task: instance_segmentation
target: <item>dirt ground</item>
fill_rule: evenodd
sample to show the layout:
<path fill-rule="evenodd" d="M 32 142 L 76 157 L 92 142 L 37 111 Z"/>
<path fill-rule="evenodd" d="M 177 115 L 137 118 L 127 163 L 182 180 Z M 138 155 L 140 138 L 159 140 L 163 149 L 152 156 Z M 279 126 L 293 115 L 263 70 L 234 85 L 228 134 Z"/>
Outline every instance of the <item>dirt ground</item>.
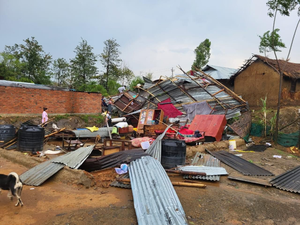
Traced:
<path fill-rule="evenodd" d="M 24 207 L 15 207 L 15 198 L 12 203 L 7 197 L 7 191 L 3 191 L 0 195 L 0 209 L 1 215 L 0 224 L 47 224 L 71 224 L 122 224 L 126 225 L 137 224 L 131 189 L 116 188 L 107 186 L 115 176 L 113 169 L 105 172 L 93 172 L 96 184 L 90 188 L 86 188 L 80 185 L 62 183 L 52 177 L 40 186 L 36 187 L 24 185 L 22 199 L 24 203 Z M 220 182 L 198 181 L 207 185 L 206 189 L 191 187 L 174 187 L 184 209 L 189 224 L 237 224 L 258 224 L 300 224 L 300 195 L 265 186 L 231 180 L 226 176 L 222 176 Z M 274 148 L 269 148 L 263 152 L 236 152 L 242 157 L 278 175 L 300 164 L 299 158 L 285 151 Z M 0 157 L 0 173 L 7 174 L 13 171 L 21 174 L 29 169 Z M 230 176 L 251 179 L 262 182 L 266 182 L 274 177 L 246 177 L 226 165 L 222 164 L 226 169 Z M 183 181 L 181 176 L 173 175 L 169 178 L 173 181 Z M 282 155 L 281 159 L 272 157 L 274 155 Z M 244 145 L 237 148 L 242 150 Z"/>

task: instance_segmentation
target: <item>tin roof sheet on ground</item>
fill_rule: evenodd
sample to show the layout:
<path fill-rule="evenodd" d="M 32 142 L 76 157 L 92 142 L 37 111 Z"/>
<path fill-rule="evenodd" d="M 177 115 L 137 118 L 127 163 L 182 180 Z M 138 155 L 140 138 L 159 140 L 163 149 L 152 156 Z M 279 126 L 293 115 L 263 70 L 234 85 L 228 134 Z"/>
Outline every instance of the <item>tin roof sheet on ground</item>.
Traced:
<path fill-rule="evenodd" d="M 206 149 L 206 151 L 210 153 L 212 155 L 220 160 L 220 161 L 233 168 L 245 175 L 250 176 L 273 176 L 274 174 L 254 164 L 247 161 L 242 158 L 225 151 L 210 151 Z"/>
<path fill-rule="evenodd" d="M 270 183 L 277 188 L 287 191 L 296 193 L 300 193 L 300 166 L 297 166 L 297 167 L 278 176 L 271 180 Z"/>
<path fill-rule="evenodd" d="M 76 169 L 82 164 L 91 153 L 93 149 L 94 145 L 93 145 L 86 147 L 82 147 L 74 151 L 61 156 L 59 156 L 53 159 L 42 163 L 32 168 L 24 173 L 20 175 L 20 178 L 23 183 L 27 185 L 38 186 L 40 185 L 60 170 L 66 165 L 71 168 Z"/>
<path fill-rule="evenodd" d="M 84 147 L 78 148 L 78 149 L 74 151 L 58 157 L 52 160 L 52 161 L 56 163 L 60 163 L 65 165 L 73 169 L 78 169 L 82 164 L 88 157 L 91 153 L 95 145 L 91 145 L 91 146 Z"/>
<path fill-rule="evenodd" d="M 89 158 L 81 165 L 80 169 L 82 169 L 89 172 L 97 170 L 103 170 L 101 169 L 111 168 L 119 166 L 123 163 L 125 163 L 129 164 L 130 162 L 140 158 L 143 156 L 149 156 L 141 149 L 131 149 L 133 150 L 129 150 L 117 152 L 109 155 L 98 157 L 100 158 Z"/>
<path fill-rule="evenodd" d="M 49 161 L 44 162 L 32 168 L 20 175 L 20 179 L 22 182 L 24 184 L 32 186 L 38 186 L 45 182 L 48 179 L 62 169 L 65 166 L 62 164 L 53 163 L 50 159 Z"/>
<path fill-rule="evenodd" d="M 161 164 L 151 156 L 147 156 L 130 163 L 129 172 L 130 177 L 135 210 L 138 222 L 139 225 L 151 225 L 155 224 L 164 225 L 187 225 L 187 222 L 183 208 L 168 176 Z"/>
<path fill-rule="evenodd" d="M 72 130 L 72 131 L 78 139 L 79 138 L 86 138 L 97 137 L 95 136 L 100 135 L 100 137 L 109 137 L 108 128 L 111 133 L 112 131 L 112 127 L 106 128 L 108 127 L 100 127 L 98 131 L 92 132 L 89 130 L 88 129 L 84 130 Z"/>

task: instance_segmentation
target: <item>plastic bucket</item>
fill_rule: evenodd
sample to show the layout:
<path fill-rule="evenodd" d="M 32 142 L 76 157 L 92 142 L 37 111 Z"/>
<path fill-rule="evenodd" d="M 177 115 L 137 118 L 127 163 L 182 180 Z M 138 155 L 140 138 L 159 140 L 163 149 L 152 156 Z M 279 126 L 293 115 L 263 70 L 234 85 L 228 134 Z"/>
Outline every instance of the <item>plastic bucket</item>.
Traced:
<path fill-rule="evenodd" d="M 234 140 L 229 140 L 229 150 L 235 150 L 236 148 L 236 141 Z"/>

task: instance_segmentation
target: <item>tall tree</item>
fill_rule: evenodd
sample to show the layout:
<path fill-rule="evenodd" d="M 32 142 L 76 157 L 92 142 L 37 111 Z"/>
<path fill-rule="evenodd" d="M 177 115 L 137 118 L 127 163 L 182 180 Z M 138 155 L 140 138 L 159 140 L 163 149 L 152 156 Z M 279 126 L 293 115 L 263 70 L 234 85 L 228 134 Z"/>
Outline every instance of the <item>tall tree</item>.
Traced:
<path fill-rule="evenodd" d="M 49 66 L 51 62 L 52 57 L 50 54 L 46 54 L 43 49 L 42 45 L 39 45 L 38 41 L 32 36 L 30 40 L 28 37 L 25 41 L 24 39 L 25 44 L 19 44 L 21 45 L 16 44 L 13 46 L 5 46 L 5 53 L 8 54 L 14 55 L 17 60 L 23 64 L 22 72 L 24 76 L 31 80 L 35 83 L 40 84 L 50 84 Z"/>
<path fill-rule="evenodd" d="M 87 41 L 82 39 L 82 40 L 77 47 L 76 47 L 74 52 L 76 53 L 75 58 L 70 60 L 71 64 L 72 82 L 72 86 L 77 89 L 81 91 L 85 91 L 85 85 L 96 75 L 97 71 L 97 67 L 95 66 L 97 59 L 96 55 L 92 52 L 93 48 L 87 42 Z"/>
<path fill-rule="evenodd" d="M 114 39 L 109 39 L 104 42 L 105 47 L 104 45 L 103 51 L 100 56 L 100 60 L 102 65 L 105 69 L 104 75 L 105 79 L 104 78 L 105 86 L 106 90 L 108 87 L 109 78 L 114 76 L 116 72 L 116 68 L 119 68 L 120 66 L 120 62 L 122 61 L 119 57 L 119 56 L 121 53 L 118 48 L 121 46 L 115 41 L 117 40 Z"/>
<path fill-rule="evenodd" d="M 194 50 L 195 55 L 196 53 L 196 58 L 192 66 L 192 70 L 199 69 L 200 69 L 208 63 L 211 53 L 210 55 L 210 51 L 211 41 L 210 43 L 209 39 L 205 39 L 204 41 L 200 43 L 198 47 Z"/>
<path fill-rule="evenodd" d="M 127 85 L 130 84 L 131 80 L 135 77 L 133 71 L 131 71 L 126 65 L 124 66 L 123 67 L 119 69 L 118 82 L 123 85 Z"/>
<path fill-rule="evenodd" d="M 67 86 L 67 84 L 66 80 L 70 75 L 70 66 L 66 59 L 62 58 L 58 58 L 57 60 L 54 60 L 52 70 L 54 78 L 57 83 L 58 86 L 63 86 L 61 87 Z"/>
<path fill-rule="evenodd" d="M 265 32 L 263 36 L 259 36 L 261 40 L 259 48 L 260 52 L 267 52 L 272 51 L 274 54 L 276 61 L 277 59 L 278 72 L 280 77 L 277 108 L 276 119 L 275 131 L 274 138 L 276 143 L 278 139 L 279 120 L 281 96 L 282 88 L 282 83 L 283 75 L 282 70 L 285 69 L 280 67 L 278 60 L 277 52 L 279 52 L 281 47 L 282 48 L 286 46 L 282 41 L 279 34 L 278 35 L 279 29 L 274 27 L 275 25 L 278 11 L 282 16 L 289 16 L 291 11 L 292 11 L 298 7 L 297 12 L 298 10 L 298 16 L 300 16 L 300 0 L 270 0 L 266 3 L 269 8 L 268 14 L 273 20 L 273 24 L 272 31 Z M 300 22 L 300 19 L 298 19 L 297 25 L 296 25 L 290 46 L 288 54 L 286 58 L 286 62 L 288 61 L 291 51 L 293 44 L 294 39 Z"/>
<path fill-rule="evenodd" d="M 32 81 L 24 76 L 23 73 L 24 68 L 25 64 L 24 62 L 22 63 L 15 55 L 5 52 L 1 52 L 0 55 L 0 76 L 2 76 L 5 80 L 18 81 L 32 82 Z"/>

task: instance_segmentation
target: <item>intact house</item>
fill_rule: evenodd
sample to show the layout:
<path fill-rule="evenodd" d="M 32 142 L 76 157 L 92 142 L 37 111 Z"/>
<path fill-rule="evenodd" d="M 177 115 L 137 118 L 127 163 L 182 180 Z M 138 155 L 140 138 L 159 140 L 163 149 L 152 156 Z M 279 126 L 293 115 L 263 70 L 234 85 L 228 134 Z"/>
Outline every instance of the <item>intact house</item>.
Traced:
<path fill-rule="evenodd" d="M 254 108 L 263 106 L 261 99 L 265 99 L 267 96 L 267 107 L 276 107 L 278 103 L 279 85 L 280 81 L 279 66 L 283 75 L 281 98 L 281 106 L 300 106 L 300 63 L 293 63 L 283 60 L 276 60 L 258 55 L 253 55 L 231 78 L 231 80 L 234 84 L 234 92 L 239 95 L 248 102 L 249 106 Z"/>

